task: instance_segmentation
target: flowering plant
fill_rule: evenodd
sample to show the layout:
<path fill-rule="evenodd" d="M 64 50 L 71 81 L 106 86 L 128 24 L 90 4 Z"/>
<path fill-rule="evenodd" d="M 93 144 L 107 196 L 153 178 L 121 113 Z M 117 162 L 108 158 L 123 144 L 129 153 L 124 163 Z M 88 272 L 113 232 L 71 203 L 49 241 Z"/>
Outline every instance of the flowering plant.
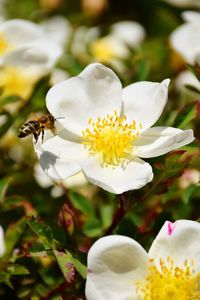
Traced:
<path fill-rule="evenodd" d="M 47 95 L 47 108 L 61 126 L 60 132 L 55 136 L 35 144 L 35 149 L 43 169 L 51 178 L 62 179 L 74 175 L 82 170 L 89 181 L 113 193 L 119 194 L 129 190 L 139 189 L 153 179 L 153 173 L 150 165 L 141 159 L 159 156 L 177 148 L 181 147 L 193 141 L 193 130 L 182 130 L 170 127 L 151 127 L 157 120 L 161 114 L 166 104 L 169 80 L 165 80 L 160 83 L 148 82 L 139 82 L 122 89 L 120 81 L 114 72 L 101 64 L 91 64 L 78 76 L 62 82 L 52 87 Z"/>

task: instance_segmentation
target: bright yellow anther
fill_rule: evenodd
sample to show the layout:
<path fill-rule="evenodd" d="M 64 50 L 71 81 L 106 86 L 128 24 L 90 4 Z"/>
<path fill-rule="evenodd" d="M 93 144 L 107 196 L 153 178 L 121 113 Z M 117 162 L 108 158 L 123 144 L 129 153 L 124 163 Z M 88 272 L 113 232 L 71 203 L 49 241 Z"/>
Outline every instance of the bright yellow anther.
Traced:
<path fill-rule="evenodd" d="M 10 51 L 13 47 L 5 38 L 3 33 L 1 31 L 0 33 L 0 55 L 2 55 Z"/>
<path fill-rule="evenodd" d="M 169 257 L 165 263 L 161 258 L 158 268 L 154 263 L 152 259 L 149 269 L 149 273 L 145 281 L 141 281 L 137 283 L 137 292 L 141 295 L 143 300 L 200 300 L 200 273 L 194 274 L 191 263 L 190 265 L 187 260 L 185 262 L 182 268 L 175 266 L 173 261 Z"/>
<path fill-rule="evenodd" d="M 126 116 L 119 117 L 116 111 L 111 115 L 107 114 L 106 117 L 102 118 L 98 117 L 96 121 L 92 122 L 90 117 L 88 123 L 93 128 L 86 128 L 82 135 L 83 139 L 82 143 L 86 146 L 90 155 L 99 155 L 100 160 L 103 165 L 109 165 L 116 166 L 120 165 L 122 166 L 133 157 L 133 143 L 137 136 L 138 132 L 135 121 L 129 124 L 125 123 L 126 119 Z"/>

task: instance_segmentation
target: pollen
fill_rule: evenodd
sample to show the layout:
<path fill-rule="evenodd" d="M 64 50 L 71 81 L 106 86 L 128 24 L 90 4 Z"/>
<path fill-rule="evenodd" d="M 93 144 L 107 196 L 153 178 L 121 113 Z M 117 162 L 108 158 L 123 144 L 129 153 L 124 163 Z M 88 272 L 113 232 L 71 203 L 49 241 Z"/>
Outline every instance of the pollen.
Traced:
<path fill-rule="evenodd" d="M 195 274 L 193 268 L 193 264 L 191 261 L 190 265 L 187 260 L 185 262 L 182 268 L 176 266 L 172 260 L 169 257 L 165 263 L 161 258 L 157 269 L 152 259 L 151 261 L 148 274 L 145 281 L 137 283 L 137 292 L 141 295 L 143 300 L 200 300 L 200 273 Z"/>
<path fill-rule="evenodd" d="M 3 33 L 0 32 L 0 55 L 2 55 L 10 51 L 13 47 L 5 38 L 3 34 Z"/>
<path fill-rule="evenodd" d="M 98 155 L 100 159 L 101 164 L 105 166 L 125 166 L 127 162 L 133 158 L 133 144 L 139 132 L 135 120 L 128 124 L 126 121 L 126 116 L 119 117 L 116 111 L 111 115 L 107 115 L 103 118 L 98 117 L 95 122 L 91 117 L 88 122 L 89 126 L 90 127 L 85 129 L 82 133 L 83 138 L 82 142 L 88 150 L 90 155 Z"/>

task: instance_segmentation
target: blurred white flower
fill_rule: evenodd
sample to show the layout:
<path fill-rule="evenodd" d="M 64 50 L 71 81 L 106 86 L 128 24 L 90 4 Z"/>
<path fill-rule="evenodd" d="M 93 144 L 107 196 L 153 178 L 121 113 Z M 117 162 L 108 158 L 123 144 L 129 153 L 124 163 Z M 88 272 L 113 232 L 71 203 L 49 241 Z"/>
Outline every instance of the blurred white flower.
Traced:
<path fill-rule="evenodd" d="M 6 250 L 5 242 L 4 237 L 4 232 L 2 227 L 0 225 L 0 257 L 3 256 Z"/>
<path fill-rule="evenodd" d="M 199 31 L 200 23 L 200 13 L 191 11 L 188 11 L 183 13 L 183 17 L 186 23 L 180 26 L 173 32 L 172 33 L 170 37 L 170 41 L 173 48 L 184 58 L 186 62 L 190 64 L 194 64 L 196 59 L 199 54 L 200 56 L 200 29 Z"/>
<path fill-rule="evenodd" d="M 42 22 L 41 25 L 44 29 L 47 37 L 51 40 L 55 41 L 55 43 L 61 45 L 62 47 L 66 47 L 68 44 L 71 37 L 72 31 L 72 27 L 69 21 L 65 18 L 61 16 L 55 16 Z"/>
<path fill-rule="evenodd" d="M 88 253 L 88 272 L 86 284 L 86 296 L 87 300 L 105 300 L 109 299 L 120 300 L 167 300 L 200 299 L 199 281 L 200 279 L 200 225 L 198 222 L 186 220 L 179 220 L 174 223 L 166 221 L 152 244 L 148 254 L 139 243 L 129 237 L 117 235 L 103 237 L 93 244 Z"/>
<path fill-rule="evenodd" d="M 175 85 L 177 90 L 181 92 L 182 91 L 186 89 L 185 87 L 188 85 L 192 86 L 193 87 L 199 91 L 200 91 L 200 82 L 193 73 L 188 70 L 184 70 L 186 71 L 182 71 L 177 77 L 175 81 Z"/>
<path fill-rule="evenodd" d="M 50 89 L 47 95 L 46 102 L 49 112 L 57 118 L 57 122 L 62 128 L 54 137 L 47 139 L 42 143 L 41 139 L 34 145 L 42 168 L 49 176 L 55 179 L 64 179 L 77 173 L 82 170 L 88 181 L 108 191 L 118 194 L 129 190 L 141 188 L 153 179 L 152 167 L 139 157 L 144 158 L 156 157 L 192 142 L 194 138 L 192 130 L 183 130 L 170 127 L 150 127 L 159 119 L 167 100 L 169 78 L 160 83 L 152 82 L 140 82 L 132 84 L 123 89 L 120 80 L 112 70 L 100 64 L 95 63 L 90 65 L 77 76 L 57 84 Z"/>
<path fill-rule="evenodd" d="M 62 50 L 61 46 L 57 44 L 46 36 L 45 30 L 41 26 L 26 20 L 16 19 L 12 19 L 4 22 L 0 24 L 0 64 L 8 66 L 9 65 L 14 65 L 22 67 L 32 66 L 37 67 L 41 69 L 46 72 L 53 67 L 56 62 L 61 55 L 63 50 Z"/>
<path fill-rule="evenodd" d="M 198 0 L 163 0 L 166 2 L 172 5 L 180 7 L 195 7 L 200 8 L 200 1 Z"/>
<path fill-rule="evenodd" d="M 190 185 L 195 184 L 193 185 L 198 185 L 200 182 L 200 173 L 198 169 L 186 169 L 183 174 L 179 179 L 179 186 L 181 189 L 185 189 L 189 187 Z"/>
<path fill-rule="evenodd" d="M 63 188 L 64 187 L 68 189 L 71 188 L 81 187 L 87 184 L 87 179 L 86 181 L 85 177 L 82 172 L 80 172 L 66 179 L 60 180 L 54 180 L 52 179 L 44 173 L 39 163 L 36 163 L 34 167 L 34 175 L 35 179 L 39 186 L 40 186 L 44 188 L 48 188 L 52 187 L 51 192 L 52 197 L 56 198 L 62 196 L 65 192 Z"/>
<path fill-rule="evenodd" d="M 121 63 L 120 60 L 125 59 L 129 56 L 130 50 L 139 46 L 145 36 L 145 31 L 143 27 L 139 23 L 132 21 L 123 21 L 113 24 L 110 28 L 110 33 L 102 38 L 100 28 L 86 28 L 88 27 L 79 28 L 72 42 L 72 51 L 76 56 L 83 57 L 84 53 L 90 61 L 94 61 L 111 64 L 115 67 L 120 67 Z"/>
<path fill-rule="evenodd" d="M 54 68 L 51 73 L 50 82 L 51 85 L 55 85 L 55 84 L 65 80 L 69 78 L 70 76 L 68 72 L 64 70 L 58 68 Z"/>

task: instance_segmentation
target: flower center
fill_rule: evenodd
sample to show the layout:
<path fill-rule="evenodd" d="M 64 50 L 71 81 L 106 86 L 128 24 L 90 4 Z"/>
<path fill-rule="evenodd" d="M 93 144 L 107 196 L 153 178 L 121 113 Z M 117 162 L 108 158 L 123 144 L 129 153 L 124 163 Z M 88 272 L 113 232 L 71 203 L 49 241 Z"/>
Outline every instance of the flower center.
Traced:
<path fill-rule="evenodd" d="M 5 38 L 3 34 L 4 33 L 0 33 L 0 55 L 2 55 L 10 51 L 13 47 Z"/>
<path fill-rule="evenodd" d="M 97 60 L 105 63 L 109 63 L 110 61 L 116 57 L 116 53 L 115 50 L 109 41 L 105 38 L 99 38 L 91 44 L 90 49 L 92 54 Z"/>
<path fill-rule="evenodd" d="M 2 87 L 3 91 L 3 96 L 14 95 L 15 95 L 19 96 L 23 98 L 27 98 L 30 94 L 32 90 L 34 82 L 35 82 L 35 76 L 27 71 L 20 68 L 9 67 L 5 67 L 0 70 L 0 86 Z"/>
<path fill-rule="evenodd" d="M 197 274 L 196 275 L 186 260 L 183 268 L 175 266 L 172 260 L 169 257 L 166 264 L 163 260 L 160 260 L 160 270 L 156 267 L 152 259 L 149 269 L 149 273 L 147 277 L 145 282 L 137 282 L 137 291 L 144 296 L 141 298 L 144 300 L 200 300 L 200 273 Z"/>
<path fill-rule="evenodd" d="M 129 124 L 126 121 L 126 116 L 120 117 L 118 116 L 116 110 L 113 115 L 108 115 L 103 118 L 98 117 L 97 121 L 93 121 L 91 118 L 88 123 L 93 128 L 91 129 L 88 128 L 83 131 L 83 138 L 82 142 L 88 150 L 90 155 L 99 155 L 100 160 L 103 165 L 106 166 L 110 165 L 115 166 L 119 165 L 124 166 L 127 162 L 133 158 L 133 141 L 137 138 L 138 132 L 135 121 Z"/>

